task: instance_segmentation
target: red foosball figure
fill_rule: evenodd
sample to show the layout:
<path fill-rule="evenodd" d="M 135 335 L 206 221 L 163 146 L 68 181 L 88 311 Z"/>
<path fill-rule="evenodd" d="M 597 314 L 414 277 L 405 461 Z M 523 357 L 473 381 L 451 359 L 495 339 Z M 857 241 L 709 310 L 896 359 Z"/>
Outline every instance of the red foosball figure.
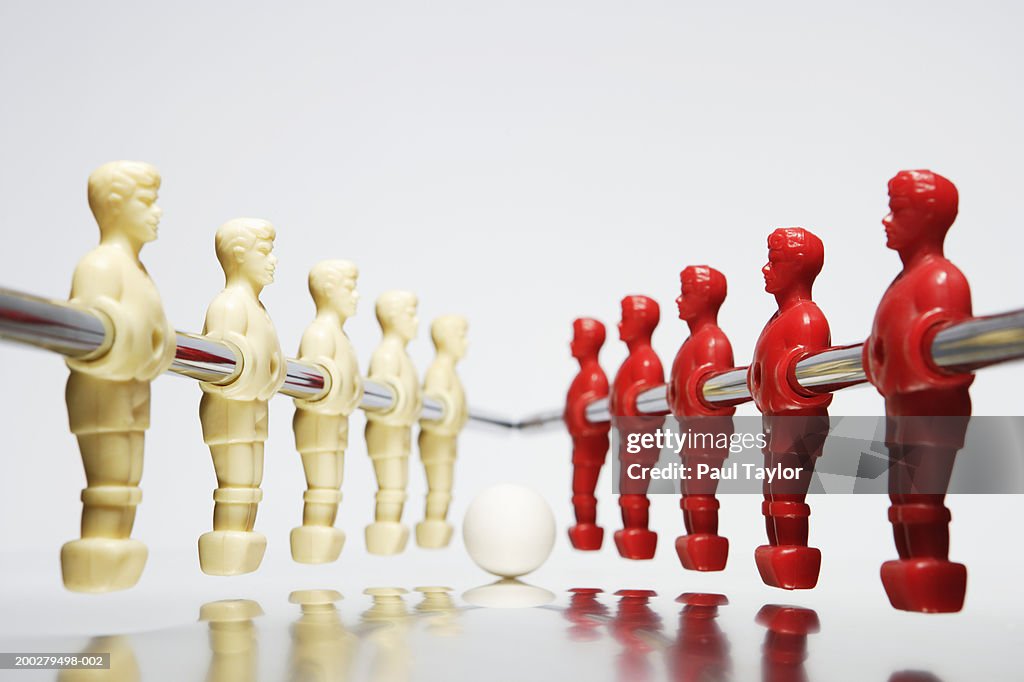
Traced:
<path fill-rule="evenodd" d="M 897 609 L 922 612 L 956 612 L 962 608 L 966 587 L 966 566 L 948 560 L 950 513 L 943 502 L 957 451 L 962 447 L 971 409 L 969 387 L 973 380 L 972 374 L 950 374 L 939 369 L 931 362 L 930 347 L 935 335 L 943 326 L 972 316 L 970 288 L 965 277 L 943 254 L 943 241 L 958 212 L 957 188 L 946 178 L 928 171 L 902 171 L 889 181 L 890 212 L 883 221 L 889 248 L 898 252 L 904 268 L 885 292 L 876 313 L 870 337 L 864 346 L 863 364 L 869 380 L 885 398 L 887 420 L 886 439 L 890 456 L 889 488 L 892 505 L 888 511 L 900 559 L 884 563 L 880 575 L 891 603 Z"/>
<path fill-rule="evenodd" d="M 721 434 L 732 435 L 734 407 L 713 407 L 703 400 L 702 386 L 709 373 L 734 367 L 733 351 L 728 339 L 717 323 L 717 315 L 727 293 L 726 278 L 715 269 L 703 265 L 686 267 L 680 274 L 681 294 L 677 299 L 679 317 L 687 323 L 691 334 L 679 349 L 671 370 L 668 391 L 668 399 L 672 413 L 678 420 L 680 429 L 708 437 L 694 441 L 698 446 L 685 446 L 682 453 L 684 465 L 694 472 L 698 463 L 707 463 L 712 469 L 721 468 L 729 450 L 714 446 Z M 684 568 L 701 571 L 724 570 L 728 555 L 728 539 L 718 535 L 718 515 L 719 503 L 715 496 L 718 480 L 706 477 L 681 480 L 681 507 L 687 534 L 676 539 L 676 551 Z"/>
<path fill-rule="evenodd" d="M 642 416 L 637 407 L 638 396 L 644 391 L 664 383 L 664 369 L 651 344 L 651 338 L 660 318 L 659 305 L 648 296 L 632 295 L 622 299 L 622 317 L 619 327 L 620 338 L 627 344 L 629 354 L 615 375 L 610 400 L 610 412 L 619 434 L 620 486 L 619 503 L 625 528 L 613 534 L 620 556 L 637 560 L 654 558 L 658 535 L 648 528 L 650 503 L 646 495 L 649 483 L 647 478 L 630 478 L 630 463 L 650 467 L 657 462 L 659 452 L 658 448 L 643 448 L 639 454 L 627 452 L 626 433 L 652 433 L 663 426 L 663 417 Z"/>
<path fill-rule="evenodd" d="M 598 354 L 606 339 L 605 326 L 600 322 L 590 318 L 578 318 L 573 323 L 574 336 L 571 345 L 571 353 L 579 362 L 581 368 L 568 390 L 564 420 L 573 442 L 573 493 L 572 502 L 577 523 L 568 530 L 572 546 L 579 550 L 599 550 L 602 544 L 604 529 L 596 525 L 596 484 L 609 447 L 610 422 L 592 423 L 587 420 L 585 410 L 588 404 L 609 395 L 609 382 L 598 362 Z"/>
<path fill-rule="evenodd" d="M 806 353 L 827 348 L 830 344 L 830 332 L 827 319 L 812 299 L 812 284 L 823 267 L 824 255 L 823 243 L 813 234 L 801 228 L 779 228 L 768 237 L 769 259 L 763 270 L 767 291 L 775 296 L 779 309 L 763 329 L 755 347 L 753 360 L 748 371 L 748 385 L 755 404 L 762 414 L 766 445 L 763 449 L 765 468 L 781 467 L 800 471 L 799 478 L 794 480 L 764 479 L 762 512 L 765 517 L 769 544 L 756 548 L 756 564 L 763 580 L 767 585 L 788 589 L 811 589 L 817 584 L 821 559 L 820 549 L 808 547 L 810 507 L 805 500 L 816 459 L 820 456 L 828 429 L 827 407 L 832 400 L 831 394 L 817 395 L 802 390 L 793 378 L 795 363 Z"/>

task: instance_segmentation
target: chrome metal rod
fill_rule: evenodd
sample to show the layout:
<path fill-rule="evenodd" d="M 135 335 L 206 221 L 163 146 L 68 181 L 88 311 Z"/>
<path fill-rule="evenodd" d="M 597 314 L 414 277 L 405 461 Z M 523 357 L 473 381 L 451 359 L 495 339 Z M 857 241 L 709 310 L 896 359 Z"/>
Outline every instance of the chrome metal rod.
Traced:
<path fill-rule="evenodd" d="M 47 349 L 69 357 L 81 357 L 100 352 L 107 344 L 107 330 L 100 316 L 74 307 L 65 302 L 50 300 L 0 287 L 0 338 Z M 238 372 L 240 355 L 232 344 L 178 331 L 176 356 L 168 372 L 200 381 L 227 383 Z M 279 393 L 295 398 L 314 400 L 329 391 L 328 376 L 319 365 L 288 358 L 286 380 Z M 360 406 L 367 410 L 388 410 L 394 403 L 394 394 L 388 386 L 364 378 L 364 394 Z M 429 397 L 424 399 L 421 419 L 438 420 L 443 416 L 443 404 Z M 470 418 L 488 424 L 505 424 L 514 429 L 516 422 L 486 415 L 475 416 L 471 411 Z"/>
<path fill-rule="evenodd" d="M 970 372 L 990 365 L 1024 358 L 1024 309 L 1001 314 L 973 319 L 946 327 L 936 335 L 931 347 L 932 360 L 938 366 L 954 372 Z M 795 377 L 801 387 L 815 393 L 827 393 L 864 383 L 866 379 L 862 362 L 862 343 L 848 346 L 835 347 L 803 357 L 795 367 Z M 728 405 L 749 401 L 751 397 L 746 381 L 747 367 L 740 367 L 710 375 L 702 386 L 704 398 L 710 403 Z M 666 385 L 660 385 L 640 393 L 637 404 L 641 414 L 666 414 L 669 410 Z M 602 399 L 586 407 L 587 420 L 596 423 L 610 420 L 608 400 Z M 540 426 L 535 422 L 523 426 Z"/>

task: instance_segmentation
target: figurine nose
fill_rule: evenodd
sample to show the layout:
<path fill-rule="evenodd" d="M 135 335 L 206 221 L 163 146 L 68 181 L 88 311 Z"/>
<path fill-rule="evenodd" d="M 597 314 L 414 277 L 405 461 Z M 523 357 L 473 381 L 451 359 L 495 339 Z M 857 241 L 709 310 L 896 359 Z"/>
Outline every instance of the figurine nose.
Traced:
<path fill-rule="evenodd" d="M 152 211 L 158 221 L 162 216 L 162 212 L 163 213 L 162 209 L 156 206 L 152 207 Z"/>
<path fill-rule="evenodd" d="M 762 273 L 767 276 L 771 271 L 771 265 L 772 264 L 768 263 L 762 268 Z"/>
<path fill-rule="evenodd" d="M 890 227 L 893 221 L 893 216 L 891 212 L 882 219 L 882 223 L 886 228 Z"/>

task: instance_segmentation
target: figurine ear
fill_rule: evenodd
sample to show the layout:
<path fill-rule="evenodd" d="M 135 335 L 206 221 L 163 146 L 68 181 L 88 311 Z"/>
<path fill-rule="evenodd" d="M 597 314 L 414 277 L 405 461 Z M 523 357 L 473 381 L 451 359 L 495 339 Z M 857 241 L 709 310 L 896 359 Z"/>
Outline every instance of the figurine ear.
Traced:
<path fill-rule="evenodd" d="M 235 246 L 232 250 L 236 262 L 240 263 L 244 261 L 244 255 L 246 251 L 245 247 L 239 246 Z"/>

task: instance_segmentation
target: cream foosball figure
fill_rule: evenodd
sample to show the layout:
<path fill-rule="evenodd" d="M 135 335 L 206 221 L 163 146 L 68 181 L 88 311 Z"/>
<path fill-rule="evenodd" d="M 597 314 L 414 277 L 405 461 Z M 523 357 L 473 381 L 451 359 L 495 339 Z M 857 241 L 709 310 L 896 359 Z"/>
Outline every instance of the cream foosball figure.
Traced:
<path fill-rule="evenodd" d="M 426 374 L 423 389 L 424 395 L 434 398 L 444 406 L 444 417 L 441 421 L 422 420 L 418 443 L 428 485 L 425 520 L 416 525 L 417 545 L 426 548 L 438 548 L 448 546 L 454 529 L 446 520 L 451 494 L 458 435 L 468 419 L 468 409 L 463 386 L 455 370 L 456 363 L 465 355 L 467 345 L 466 336 L 468 325 L 466 320 L 460 316 L 450 315 L 438 318 L 432 323 L 431 334 L 438 355 Z"/>
<path fill-rule="evenodd" d="M 139 486 L 143 467 L 144 435 L 150 423 L 150 381 L 168 369 L 175 356 L 175 332 L 166 319 L 159 294 L 138 257 L 143 244 L 155 240 L 161 212 L 155 203 L 161 180 L 156 168 L 142 162 L 120 161 L 105 164 L 89 175 L 88 201 L 100 229 L 100 245 L 84 256 L 75 269 L 70 298 L 72 304 L 101 314 L 114 341 L 91 356 L 66 361 L 71 371 L 66 388 L 66 401 L 71 431 L 76 435 L 88 485 L 82 492 L 81 538 L 64 544 L 61 553 L 63 580 L 68 589 L 79 592 L 105 592 L 129 588 L 137 583 L 148 555 L 144 543 L 130 538 L 141 493 Z"/>
<path fill-rule="evenodd" d="M 236 575 L 255 571 L 260 564 L 266 547 L 266 537 L 253 531 L 258 505 L 262 497 L 261 485 L 268 424 L 267 401 L 285 381 L 286 367 L 273 323 L 259 299 L 262 289 L 273 281 L 276 261 L 272 253 L 275 231 L 271 223 L 262 220 L 241 218 L 228 221 L 216 233 L 216 252 L 226 278 L 226 286 L 209 305 L 203 332 L 205 336 L 232 344 L 241 355 L 240 372 L 225 384 L 201 383 L 200 417 L 204 440 L 210 449 L 218 482 L 214 495 L 213 531 L 203 534 L 199 540 L 200 565 L 204 573 L 215 575 Z"/>
<path fill-rule="evenodd" d="M 416 296 L 410 292 L 394 291 L 382 294 L 376 302 L 376 314 L 383 332 L 383 340 L 372 356 L 368 374 L 369 379 L 386 385 L 394 392 L 395 404 L 387 411 L 367 411 L 366 439 L 369 456 L 373 462 L 378 485 L 376 499 L 375 522 L 366 527 L 366 543 L 369 553 L 383 555 L 400 553 L 408 541 L 408 528 L 401 523 L 402 510 L 407 494 L 408 462 L 411 446 L 411 428 L 418 418 L 423 403 L 417 373 L 406 351 L 407 344 L 415 337 L 418 325 Z"/>
<path fill-rule="evenodd" d="M 327 563 L 337 560 L 345 540 L 345 534 L 334 525 L 342 494 L 344 459 L 348 438 L 348 417 L 360 402 L 362 387 L 355 352 L 343 328 L 345 321 L 355 314 L 358 298 L 356 287 L 358 269 L 349 261 L 329 260 L 316 264 L 309 273 L 309 289 L 317 310 L 315 319 L 306 329 L 301 341 L 299 355 L 301 360 L 319 364 L 327 373 L 330 383 L 329 395 L 315 401 L 295 400 L 296 409 L 293 425 L 296 447 L 301 456 L 308 487 L 304 494 L 303 523 L 291 531 L 291 553 L 294 560 L 303 563 Z"/>

